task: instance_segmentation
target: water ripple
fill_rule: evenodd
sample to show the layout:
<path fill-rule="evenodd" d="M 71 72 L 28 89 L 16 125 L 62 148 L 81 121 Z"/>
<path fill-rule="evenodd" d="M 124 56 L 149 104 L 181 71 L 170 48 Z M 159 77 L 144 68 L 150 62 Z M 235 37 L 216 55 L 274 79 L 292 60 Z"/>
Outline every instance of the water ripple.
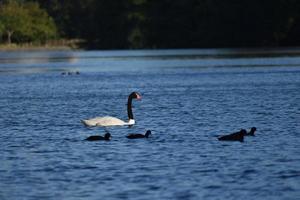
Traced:
<path fill-rule="evenodd" d="M 15 74 L 0 72 L 0 130 L 1 150 L 0 163 L 0 199 L 114 199 L 254 199 L 295 199 L 299 196 L 300 180 L 299 135 L 300 125 L 299 66 L 290 66 L 299 63 L 299 56 L 259 58 L 209 57 L 194 56 L 194 51 L 193 55 L 177 57 L 178 52 L 170 57 L 156 56 L 144 58 L 139 56 L 138 62 L 131 62 L 133 57 L 123 52 L 99 52 L 75 53 L 76 62 L 67 59 L 69 54 L 56 59 L 54 53 L 48 62 L 44 51 L 41 55 L 33 55 L 37 62 L 30 63 L 30 54 L 25 55 L 26 64 L 17 64 L 10 58 L 0 65 L 0 71 L 18 68 L 37 68 L 40 72 L 20 73 Z M 108 128 L 112 135 L 112 141 L 86 142 L 85 138 L 91 135 L 102 135 L 106 132 L 100 128 L 86 128 L 80 123 L 81 119 L 101 115 L 112 115 L 126 120 L 126 105 L 127 95 L 132 91 L 140 91 L 144 99 L 140 102 L 134 102 L 134 112 L 137 124 L 131 128 L 125 127 Z M 245 142 L 219 142 L 215 136 L 238 131 L 242 128 L 249 129 L 255 125 L 258 129 L 255 137 L 245 137 Z M 130 133 L 145 133 L 150 128 L 152 135 L 148 140 L 129 140 L 125 136 Z M 59 70 L 71 70 L 79 68 L 82 73 L 78 76 L 62 76 Z M 216 68 L 225 60 L 225 66 Z M 276 66 L 268 67 L 276 62 Z"/>

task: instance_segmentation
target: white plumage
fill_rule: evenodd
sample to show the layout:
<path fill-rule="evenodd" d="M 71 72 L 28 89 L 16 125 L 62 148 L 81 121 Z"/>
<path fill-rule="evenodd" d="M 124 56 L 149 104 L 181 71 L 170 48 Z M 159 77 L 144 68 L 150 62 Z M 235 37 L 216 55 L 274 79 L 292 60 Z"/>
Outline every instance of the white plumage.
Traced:
<path fill-rule="evenodd" d="M 135 124 L 135 120 L 131 119 L 127 122 L 126 122 L 115 117 L 107 116 L 103 117 L 97 117 L 90 119 L 86 120 L 82 120 L 83 123 L 87 126 L 104 126 L 102 127 L 111 126 L 120 126 L 131 125 Z"/>

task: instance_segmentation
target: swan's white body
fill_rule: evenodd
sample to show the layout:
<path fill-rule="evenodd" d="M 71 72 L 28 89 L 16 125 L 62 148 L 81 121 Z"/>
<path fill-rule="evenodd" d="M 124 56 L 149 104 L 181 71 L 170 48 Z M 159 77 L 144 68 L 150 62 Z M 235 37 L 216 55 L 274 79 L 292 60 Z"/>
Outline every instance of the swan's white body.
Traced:
<path fill-rule="evenodd" d="M 141 95 L 140 94 L 136 92 L 132 92 L 128 97 L 127 109 L 128 119 L 129 119 L 128 122 L 126 122 L 115 117 L 108 116 L 102 117 L 97 117 L 85 120 L 82 120 L 82 123 L 85 125 L 90 127 L 95 126 L 105 127 L 112 126 L 124 126 L 129 125 L 127 126 L 134 125 L 135 123 L 135 122 L 132 111 L 132 99 L 136 99 L 139 100 L 141 99 Z"/>
<path fill-rule="evenodd" d="M 104 127 L 111 126 L 120 126 L 133 125 L 135 124 L 135 120 L 133 119 L 129 119 L 129 121 L 127 122 L 124 121 L 115 117 L 107 116 L 103 117 L 97 117 L 90 119 L 86 120 L 82 120 L 82 122 L 87 126 L 91 126 L 89 127 L 96 126 Z"/>

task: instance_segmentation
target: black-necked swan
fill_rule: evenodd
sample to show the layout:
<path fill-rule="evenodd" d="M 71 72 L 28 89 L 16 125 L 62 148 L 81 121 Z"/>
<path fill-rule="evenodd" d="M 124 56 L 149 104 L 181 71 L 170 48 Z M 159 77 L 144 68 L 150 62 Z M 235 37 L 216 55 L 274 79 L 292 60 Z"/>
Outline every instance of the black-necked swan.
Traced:
<path fill-rule="evenodd" d="M 150 129 L 149 131 L 148 129 L 145 134 L 146 135 L 140 134 L 130 134 L 126 136 L 128 139 L 133 139 L 144 138 L 148 138 L 151 133 Z"/>
<path fill-rule="evenodd" d="M 90 136 L 84 140 L 92 141 L 105 140 L 107 141 L 110 140 L 111 136 L 111 134 L 109 133 L 107 133 L 103 136 Z"/>
<path fill-rule="evenodd" d="M 127 110 L 128 118 L 128 122 L 126 122 L 122 120 L 115 117 L 108 116 L 91 118 L 92 119 L 82 120 L 82 122 L 83 124 L 90 127 L 93 126 L 100 126 L 104 127 L 111 126 L 119 126 L 134 125 L 135 123 L 135 122 L 132 110 L 132 100 L 134 99 L 141 100 L 142 97 L 141 96 L 138 92 L 132 92 L 128 97 Z"/>
<path fill-rule="evenodd" d="M 243 142 L 244 140 L 244 135 L 247 133 L 245 129 L 242 129 L 238 132 L 227 135 L 225 135 L 218 137 L 218 140 L 225 141 L 238 141 Z"/>
<path fill-rule="evenodd" d="M 245 136 L 255 136 L 255 134 L 254 134 L 257 129 L 255 128 L 257 127 L 252 127 L 250 131 L 251 132 L 246 133 Z"/>

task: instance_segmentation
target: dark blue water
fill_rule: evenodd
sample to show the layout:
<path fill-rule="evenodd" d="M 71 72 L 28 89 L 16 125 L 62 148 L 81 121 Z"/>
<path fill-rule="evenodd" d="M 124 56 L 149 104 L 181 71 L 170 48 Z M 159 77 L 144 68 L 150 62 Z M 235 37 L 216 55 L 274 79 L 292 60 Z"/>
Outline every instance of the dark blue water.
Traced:
<path fill-rule="evenodd" d="M 149 199 L 271 199 L 300 199 L 300 54 L 298 50 L 283 49 L 277 50 L 172 50 L 146 51 L 96 51 L 18 52 L 0 52 L 0 199 L 96 199 L 128 199 L 132 200 Z M 98 134 L 103 136 L 104 130 L 100 128 L 88 129 L 81 124 L 79 120 L 92 117 L 110 115 L 126 119 L 126 103 L 128 94 L 135 90 L 142 94 L 144 100 L 134 103 L 134 113 L 137 124 L 131 128 L 123 127 L 108 128 L 113 138 L 108 142 L 88 142 L 83 140 L 88 136 Z M 236 142 L 221 142 L 216 139 L 217 135 L 238 131 L 242 128 L 250 129 L 253 125 L 257 127 L 256 137 L 246 137 L 244 143 Z M 148 129 L 152 130 L 152 137 L 148 139 L 130 140 L 124 137 L 130 133 L 143 133 Z M 62 72 L 74 72 L 79 71 L 79 75 L 61 75 Z"/>

